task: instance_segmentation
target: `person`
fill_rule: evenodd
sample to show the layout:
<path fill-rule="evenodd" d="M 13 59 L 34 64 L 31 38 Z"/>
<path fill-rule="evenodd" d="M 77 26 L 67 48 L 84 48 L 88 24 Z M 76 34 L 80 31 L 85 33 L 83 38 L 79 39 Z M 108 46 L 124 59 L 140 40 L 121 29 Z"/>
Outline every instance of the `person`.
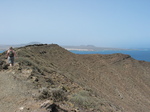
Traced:
<path fill-rule="evenodd" d="M 12 66 L 14 65 L 14 59 L 16 55 L 16 53 L 13 49 L 11 46 L 7 52 L 6 56 L 8 60 L 9 65 Z"/>

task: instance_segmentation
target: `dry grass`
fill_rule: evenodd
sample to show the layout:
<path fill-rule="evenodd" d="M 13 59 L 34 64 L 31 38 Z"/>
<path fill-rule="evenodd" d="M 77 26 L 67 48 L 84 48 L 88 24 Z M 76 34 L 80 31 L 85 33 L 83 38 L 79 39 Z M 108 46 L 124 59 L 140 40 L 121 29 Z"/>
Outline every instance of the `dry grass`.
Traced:
<path fill-rule="evenodd" d="M 74 103 L 76 105 L 86 108 L 97 108 L 94 106 L 98 105 L 98 103 L 97 99 L 92 97 L 88 91 L 82 90 L 80 91 L 79 92 L 72 95 L 70 99 L 70 101 Z"/>

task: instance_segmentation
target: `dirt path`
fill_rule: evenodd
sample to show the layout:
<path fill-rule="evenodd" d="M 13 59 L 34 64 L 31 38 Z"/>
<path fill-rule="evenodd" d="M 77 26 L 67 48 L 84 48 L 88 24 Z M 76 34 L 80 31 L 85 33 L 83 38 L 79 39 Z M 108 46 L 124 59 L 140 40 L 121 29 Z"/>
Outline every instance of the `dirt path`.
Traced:
<path fill-rule="evenodd" d="M 0 93 L 1 91 L 0 98 L 0 112 L 18 112 L 22 109 L 19 109 L 24 105 L 28 98 L 31 98 L 31 95 L 29 91 L 28 86 L 26 83 L 26 82 L 16 79 L 14 75 L 10 73 L 0 72 Z"/>

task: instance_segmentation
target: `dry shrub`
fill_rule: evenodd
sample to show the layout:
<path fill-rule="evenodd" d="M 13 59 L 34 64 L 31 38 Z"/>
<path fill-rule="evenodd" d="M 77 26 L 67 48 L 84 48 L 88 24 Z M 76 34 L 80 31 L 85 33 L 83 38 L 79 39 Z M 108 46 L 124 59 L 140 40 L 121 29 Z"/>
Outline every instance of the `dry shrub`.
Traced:
<path fill-rule="evenodd" d="M 45 89 L 41 90 L 40 95 L 37 97 L 42 100 L 43 99 L 52 99 L 54 101 L 62 101 L 66 100 L 66 95 L 64 91 L 60 88 L 53 88 L 49 89 L 43 88 Z"/>
<path fill-rule="evenodd" d="M 91 97 L 89 92 L 84 90 L 82 90 L 77 93 L 73 94 L 71 98 L 70 97 L 70 101 L 79 106 L 81 106 L 87 108 L 93 108 L 96 103 L 96 100 L 92 97 Z"/>
<path fill-rule="evenodd" d="M 51 91 L 52 97 L 54 101 L 61 101 L 66 100 L 66 95 L 64 91 L 60 88 L 55 88 L 51 89 Z"/>
<path fill-rule="evenodd" d="M 46 99 L 50 97 L 51 97 L 51 95 L 48 89 L 44 88 L 45 89 L 42 89 L 38 97 L 40 100 Z"/>

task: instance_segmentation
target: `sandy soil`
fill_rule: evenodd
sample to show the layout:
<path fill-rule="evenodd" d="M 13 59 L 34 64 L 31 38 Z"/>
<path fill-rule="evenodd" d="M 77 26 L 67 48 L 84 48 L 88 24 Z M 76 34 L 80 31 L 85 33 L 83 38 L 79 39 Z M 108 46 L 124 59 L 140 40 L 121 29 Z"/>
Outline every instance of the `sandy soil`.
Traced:
<path fill-rule="evenodd" d="M 0 98 L 0 112 L 18 112 L 24 109 L 21 109 L 24 107 L 25 103 L 29 98 L 30 100 L 30 102 L 32 98 L 31 97 L 30 90 L 27 85 L 28 85 L 28 83 L 24 81 L 22 81 L 19 79 L 17 79 L 14 75 L 14 74 L 3 72 L 1 72 L 0 75 L 0 93 L 1 91 Z"/>

